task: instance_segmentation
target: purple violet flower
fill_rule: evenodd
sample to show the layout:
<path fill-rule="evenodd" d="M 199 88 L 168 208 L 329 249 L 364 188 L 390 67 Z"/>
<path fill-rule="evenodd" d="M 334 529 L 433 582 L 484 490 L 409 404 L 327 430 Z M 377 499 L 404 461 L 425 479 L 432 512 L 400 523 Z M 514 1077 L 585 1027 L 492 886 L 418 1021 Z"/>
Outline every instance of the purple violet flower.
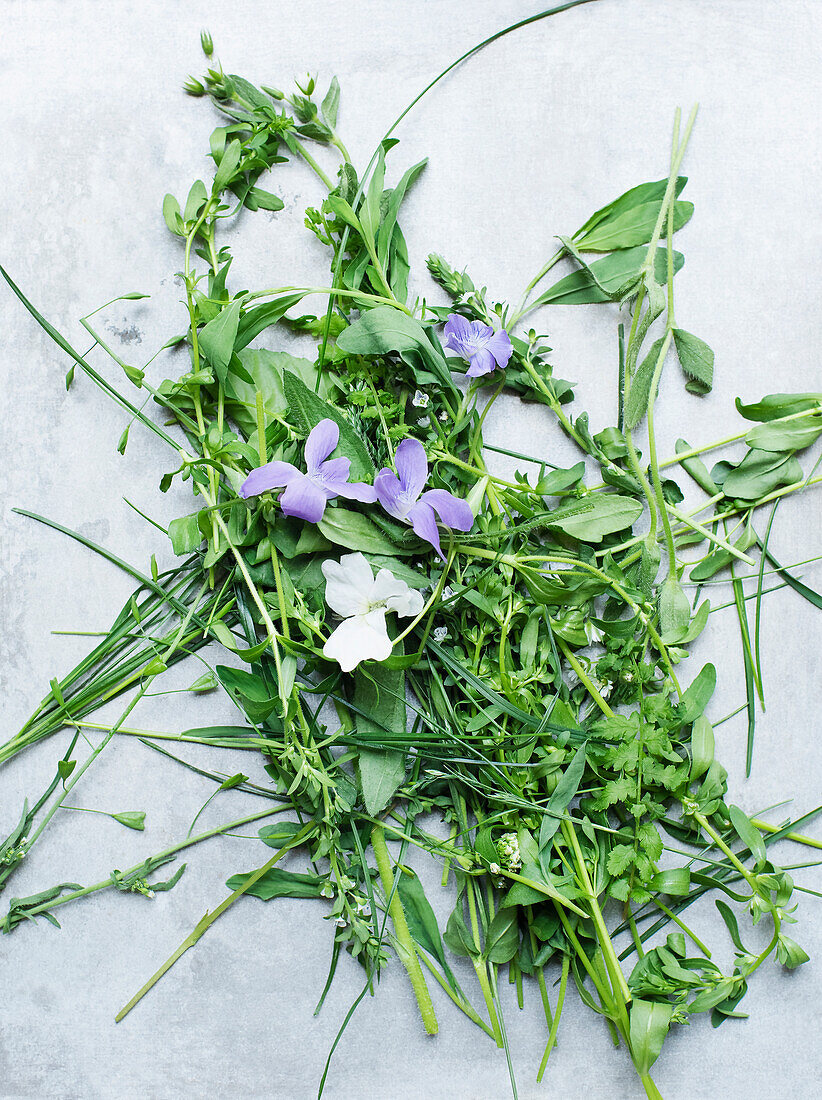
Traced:
<path fill-rule="evenodd" d="M 495 332 L 493 328 L 479 321 L 470 321 L 458 314 L 451 314 L 446 321 L 444 329 L 446 347 L 455 352 L 468 361 L 469 367 L 466 373 L 467 377 L 477 377 L 490 373 L 498 367 L 503 368 L 507 365 L 513 350 L 508 333 L 503 329 Z"/>
<path fill-rule="evenodd" d="M 304 451 L 307 473 L 303 473 L 290 463 L 277 459 L 253 470 L 238 490 L 242 498 L 258 495 L 273 488 L 286 487 L 279 501 L 282 513 L 315 523 L 322 518 L 327 501 L 339 496 L 371 504 L 377 499 L 374 486 L 358 482 L 349 483 L 350 459 L 343 457 L 328 459 L 339 442 L 339 427 L 333 420 L 326 418 L 319 422 L 308 435 Z"/>
<path fill-rule="evenodd" d="M 446 527 L 468 532 L 474 524 L 474 516 L 467 502 L 442 489 L 422 491 L 428 478 L 428 464 L 424 448 L 417 439 L 407 438 L 401 442 L 396 451 L 395 460 L 397 474 L 387 468 L 382 468 L 373 480 L 377 498 L 388 513 L 399 520 L 410 523 L 418 536 L 432 545 L 439 556 L 444 560 L 437 524 L 437 516 Z"/>

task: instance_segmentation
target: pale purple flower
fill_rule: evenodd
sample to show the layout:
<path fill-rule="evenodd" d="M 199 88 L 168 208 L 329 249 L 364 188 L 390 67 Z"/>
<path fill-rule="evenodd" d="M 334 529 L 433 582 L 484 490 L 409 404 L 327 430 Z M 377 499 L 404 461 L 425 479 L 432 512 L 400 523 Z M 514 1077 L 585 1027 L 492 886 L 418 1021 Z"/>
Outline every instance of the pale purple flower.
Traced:
<path fill-rule="evenodd" d="M 507 365 L 513 350 L 508 333 L 503 329 L 495 332 L 493 328 L 479 321 L 471 321 L 458 314 L 451 314 L 447 319 L 444 329 L 446 347 L 458 354 L 468 361 L 469 367 L 466 373 L 467 377 L 477 377 L 490 373 L 498 367 L 503 368 Z"/>
<path fill-rule="evenodd" d="M 467 502 L 442 489 L 423 490 L 428 478 L 428 464 L 424 448 L 419 441 L 408 437 L 399 444 L 395 456 L 396 474 L 388 468 L 382 468 L 373 481 L 377 498 L 387 512 L 394 517 L 411 525 L 418 536 L 432 545 L 440 557 L 446 559 L 441 549 L 437 518 L 447 527 L 468 532 L 473 525 L 474 516 Z"/>
<path fill-rule="evenodd" d="M 322 419 L 312 430 L 305 443 L 305 459 L 307 472 L 303 473 L 290 463 L 279 460 L 272 461 L 252 471 L 238 490 L 243 498 L 258 495 L 273 488 L 286 487 L 278 502 L 284 514 L 316 523 L 322 518 L 328 500 L 339 496 L 371 504 L 377 499 L 374 486 L 358 482 L 349 482 L 350 460 L 344 457 L 329 458 L 339 441 L 339 427 L 332 419 Z"/>

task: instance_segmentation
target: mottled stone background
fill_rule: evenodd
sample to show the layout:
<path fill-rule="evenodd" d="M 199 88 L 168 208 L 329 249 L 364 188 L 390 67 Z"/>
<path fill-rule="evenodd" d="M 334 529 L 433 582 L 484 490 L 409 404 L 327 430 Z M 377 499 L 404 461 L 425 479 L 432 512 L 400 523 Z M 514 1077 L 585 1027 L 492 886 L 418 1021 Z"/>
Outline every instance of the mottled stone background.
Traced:
<path fill-rule="evenodd" d="M 820 5 L 812 0 L 602 0 L 509 36 L 448 77 L 403 123 L 390 162 L 395 175 L 426 153 L 431 163 L 406 204 L 403 220 L 420 292 L 432 293 L 422 261 L 433 248 L 467 269 L 496 296 L 515 297 L 551 251 L 553 234 L 571 232 L 592 210 L 630 186 L 666 174 L 673 109 L 700 100 L 701 112 L 685 165 L 697 214 L 677 239 L 688 260 L 677 280 L 677 318 L 716 349 L 716 387 L 705 401 L 686 395 L 674 361 L 663 380 L 657 425 L 665 455 L 678 435 L 705 442 L 739 429 L 732 399 L 783 390 L 820 390 Z M 341 123 L 353 157 L 362 166 L 388 124 L 427 80 L 481 37 L 537 9 L 535 4 L 505 1 L 200 2 L 0 2 L 3 209 L 0 261 L 69 339 L 86 348 L 78 318 L 119 293 L 141 289 L 151 300 L 113 305 L 99 315 L 102 331 L 120 355 L 140 366 L 184 323 L 179 282 L 180 251 L 159 217 L 162 198 L 209 170 L 204 154 L 216 119 L 208 104 L 183 96 L 181 82 L 202 65 L 197 32 L 210 27 L 226 70 L 282 86 L 308 68 L 343 84 Z M 61 910 L 62 932 L 41 923 L 0 940 L 0 1097 L 84 1098 L 314 1097 L 329 1045 L 361 984 L 361 971 L 346 958 L 320 1017 L 312 1018 L 331 952 L 321 903 L 244 901 L 231 909 L 121 1026 L 114 1013 L 224 893 L 228 874 L 259 865 L 264 852 L 255 841 L 227 838 L 194 849 L 181 884 L 154 900 L 109 893 Z M 89 643 L 51 630 L 105 630 L 131 586 L 112 565 L 10 511 L 17 504 L 64 522 L 145 569 L 152 551 L 163 565 L 173 559 L 163 537 L 124 503 L 124 497 L 163 522 L 190 509 L 185 492 L 157 493 L 168 459 L 158 441 L 136 428 L 124 458 L 115 452 L 125 417 L 81 376 L 67 395 L 62 381 L 68 364 L 3 286 L 0 290 L 2 554 L 2 738 L 18 729 L 53 677 L 74 665 Z M 653 1074 L 667 1100 L 818 1096 L 822 914 L 818 900 L 805 896 L 796 935 L 814 959 L 794 975 L 770 965 L 755 977 L 743 1006 L 752 1018 L 713 1030 L 704 1018 L 672 1035 Z M 337 1051 L 326 1095 L 331 1100 L 494 1100 L 508 1093 L 505 1059 L 434 990 L 442 1035 L 426 1040 L 403 972 L 392 964 L 375 999 L 365 998 Z M 129 832 L 101 816 L 65 812 L 55 821 L 8 893 L 28 894 L 62 880 L 95 881 L 180 838 L 213 786 L 124 737 L 110 746 L 78 786 L 75 805 L 149 811 L 146 833 Z M 718 744 L 736 800 L 750 812 L 792 797 L 797 814 L 819 803 L 819 615 L 783 589 L 766 599 L 762 639 L 768 709 L 759 721 L 754 776 L 744 781 L 744 717 L 720 726 Z M 546 1035 L 533 990 L 520 1014 L 507 988 L 503 992 L 521 1096 L 598 1100 L 639 1095 L 625 1055 L 612 1049 L 605 1026 L 571 995 L 546 1083 L 533 1083 Z M 302 210 L 321 196 L 309 172 L 296 164 L 278 173 L 270 186 L 286 199 L 284 212 L 243 217 L 231 231 L 234 287 L 324 280 L 324 256 L 302 226 Z M 579 381 L 578 398 L 597 428 L 614 420 L 615 308 L 553 309 L 540 317 L 561 376 Z M 710 713 L 718 718 L 744 701 L 744 685 L 733 611 L 720 611 L 691 661 L 717 660 L 722 676 Z M 543 409 L 508 402 L 490 417 L 489 436 L 562 461 L 571 454 Z M 0 771 L 0 836 L 16 822 L 24 796 L 41 790 L 66 742 L 63 734 Z M 772 546 L 785 563 L 822 551 L 819 497 L 810 494 L 781 508 Z M 169 695 L 145 702 L 134 721 L 144 728 L 175 730 L 232 715 L 226 701 Z M 189 760 L 262 778 L 257 758 L 190 747 Z M 731 948 L 712 905 L 690 911 L 696 928 L 719 945 L 719 961 L 731 965 Z M 213 801 L 203 820 L 216 824 L 260 805 L 229 791 Z M 428 877 L 433 904 L 444 919 L 451 896 Z M 196 663 L 169 676 L 169 686 L 184 686 L 200 674 Z M 155 381 L 181 364 L 169 355 L 150 368 Z M 796 876 L 819 890 L 822 876 L 812 869 Z M 822 584 L 816 565 L 804 570 L 810 584 Z M 784 861 L 804 859 L 803 851 L 784 849 Z"/>

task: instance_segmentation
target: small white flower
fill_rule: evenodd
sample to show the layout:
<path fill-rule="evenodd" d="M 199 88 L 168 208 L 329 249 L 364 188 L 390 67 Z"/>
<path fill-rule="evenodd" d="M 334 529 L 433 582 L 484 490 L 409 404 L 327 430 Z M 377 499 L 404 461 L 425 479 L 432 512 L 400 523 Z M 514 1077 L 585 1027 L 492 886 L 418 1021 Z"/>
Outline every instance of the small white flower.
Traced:
<path fill-rule="evenodd" d="M 442 422 L 446 422 L 449 417 L 448 411 L 443 411 L 438 415 L 438 419 Z"/>
<path fill-rule="evenodd" d="M 335 921 L 335 925 L 340 928 L 346 927 L 347 921 L 342 917 L 338 917 Z"/>
<path fill-rule="evenodd" d="M 493 862 L 489 864 L 489 870 L 492 875 L 501 875 L 501 869 L 499 864 Z"/>
<path fill-rule="evenodd" d="M 424 409 L 427 408 L 430 402 L 430 396 L 422 391 L 417 389 L 412 400 L 412 405 L 418 408 Z"/>
<path fill-rule="evenodd" d="M 423 607 L 422 595 L 385 569 L 381 569 L 375 578 L 371 567 L 362 553 L 344 555 L 339 561 L 327 560 L 321 565 L 326 581 L 326 604 L 344 620 L 332 633 L 322 649 L 325 656 L 339 663 L 343 671 L 350 672 L 362 661 L 368 659 L 383 661 L 391 654 L 392 642 L 388 635 L 385 618 L 387 611 L 395 611 L 398 615 L 409 617 L 418 615 Z"/>
<path fill-rule="evenodd" d="M 442 591 L 441 595 L 443 600 L 451 599 L 454 594 L 453 589 L 449 585 L 445 585 Z"/>
<path fill-rule="evenodd" d="M 435 642 L 441 644 L 448 636 L 448 629 L 444 626 L 434 628 L 433 635 Z"/>

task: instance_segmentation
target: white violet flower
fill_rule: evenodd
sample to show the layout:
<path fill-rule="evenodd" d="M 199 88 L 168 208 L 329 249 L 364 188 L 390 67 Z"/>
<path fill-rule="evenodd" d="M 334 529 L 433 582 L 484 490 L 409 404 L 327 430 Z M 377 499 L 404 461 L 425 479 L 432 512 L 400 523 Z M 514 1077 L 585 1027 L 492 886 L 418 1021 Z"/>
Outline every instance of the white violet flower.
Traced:
<path fill-rule="evenodd" d="M 412 406 L 423 409 L 427 408 L 430 402 L 430 396 L 422 391 L 417 389 L 412 400 Z"/>
<path fill-rule="evenodd" d="M 386 613 L 391 610 L 404 617 L 417 616 L 423 609 L 422 595 L 386 569 L 380 569 L 375 578 L 371 566 L 361 552 L 342 556 L 339 562 L 327 560 L 322 563 L 322 571 L 326 579 L 326 604 L 344 620 L 332 633 L 325 644 L 323 652 L 327 658 L 337 661 L 344 672 L 350 672 L 364 659 L 384 660 L 391 654 L 392 644 L 386 625 Z"/>
<path fill-rule="evenodd" d="M 448 629 L 444 626 L 440 626 L 433 629 L 433 634 L 434 640 L 440 645 L 448 636 Z"/>

